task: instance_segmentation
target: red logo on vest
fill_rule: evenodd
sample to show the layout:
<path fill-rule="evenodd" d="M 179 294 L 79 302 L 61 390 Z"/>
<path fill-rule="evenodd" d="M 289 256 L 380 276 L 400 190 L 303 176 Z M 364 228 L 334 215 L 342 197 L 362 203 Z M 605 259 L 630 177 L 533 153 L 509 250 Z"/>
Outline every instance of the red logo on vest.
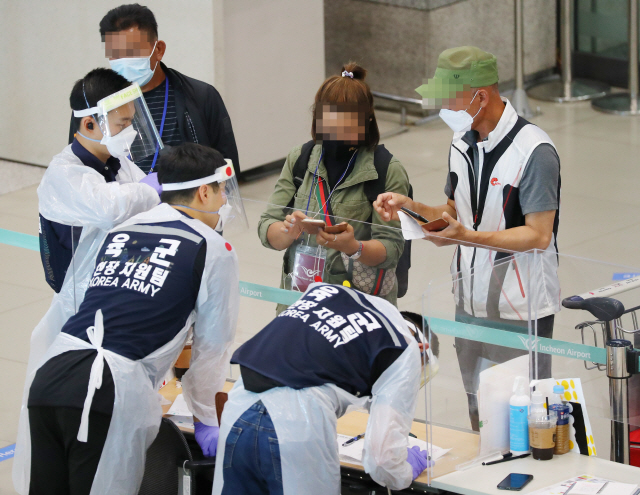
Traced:
<path fill-rule="evenodd" d="M 495 177 L 493 178 L 492 178 L 490 182 L 492 186 L 496 186 L 501 184 L 499 183 L 497 178 Z"/>

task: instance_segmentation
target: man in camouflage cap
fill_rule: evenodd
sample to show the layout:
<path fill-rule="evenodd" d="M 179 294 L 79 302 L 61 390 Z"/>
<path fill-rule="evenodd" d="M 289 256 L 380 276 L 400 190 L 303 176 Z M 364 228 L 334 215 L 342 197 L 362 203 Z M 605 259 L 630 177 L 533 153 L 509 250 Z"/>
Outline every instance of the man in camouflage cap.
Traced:
<path fill-rule="evenodd" d="M 497 60 L 495 56 L 478 48 L 469 46 L 449 49 L 440 54 L 434 77 L 415 90 L 423 97 L 423 106 L 431 109 L 440 108 L 451 108 L 457 105 L 464 105 L 465 100 L 472 98 L 472 88 L 482 88 L 496 85 L 498 81 Z"/>
<path fill-rule="evenodd" d="M 530 318 L 537 336 L 552 338 L 554 314 L 559 312 L 560 290 L 558 276 L 557 238 L 560 198 L 560 163 L 554 144 L 544 131 L 518 116 L 510 102 L 499 95 L 496 57 L 476 47 L 464 46 L 446 50 L 440 54 L 434 76 L 416 90 L 422 97 L 425 108 L 440 108 L 440 117 L 454 132 L 449 154 L 449 171 L 445 188 L 447 203 L 432 207 L 394 193 L 381 193 L 374 205 L 384 220 L 398 219 L 398 210 L 404 206 L 431 221 L 442 218 L 449 224 L 444 230 L 426 237 L 437 245 L 457 245 L 451 268 L 455 281 L 456 321 L 527 334 Z M 493 363 L 501 363 L 528 353 L 524 351 L 456 338 L 456 350 L 469 404 L 471 422 L 474 429 L 479 430 L 477 402 L 478 376 L 483 367 Z M 538 379 L 551 377 L 550 355 L 540 354 L 538 358 Z M 535 249 L 540 252 L 534 267 L 534 256 L 521 254 Z"/>

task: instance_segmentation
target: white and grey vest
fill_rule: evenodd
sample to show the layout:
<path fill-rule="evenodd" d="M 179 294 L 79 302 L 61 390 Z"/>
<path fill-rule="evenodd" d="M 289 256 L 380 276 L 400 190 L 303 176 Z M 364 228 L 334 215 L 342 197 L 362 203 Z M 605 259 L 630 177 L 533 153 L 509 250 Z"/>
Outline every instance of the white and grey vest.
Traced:
<path fill-rule="evenodd" d="M 452 195 L 456 205 L 458 219 L 466 228 L 481 231 L 498 231 L 525 225 L 525 219 L 519 203 L 519 184 L 531 155 L 537 146 L 545 143 L 555 147 L 547 134 L 536 126 L 519 117 L 508 101 L 505 110 L 497 126 L 487 140 L 478 143 L 479 175 L 476 188 L 474 177 L 473 150 L 463 139 L 464 133 L 455 133 L 450 149 L 449 168 Z M 484 318 L 517 320 L 538 319 L 558 312 L 560 307 L 560 290 L 557 272 L 558 265 L 557 234 L 559 219 L 560 193 L 558 189 L 558 203 L 551 242 L 544 252 L 514 254 L 467 246 L 458 246 L 451 267 L 454 283 L 454 292 L 458 308 L 473 316 Z"/>

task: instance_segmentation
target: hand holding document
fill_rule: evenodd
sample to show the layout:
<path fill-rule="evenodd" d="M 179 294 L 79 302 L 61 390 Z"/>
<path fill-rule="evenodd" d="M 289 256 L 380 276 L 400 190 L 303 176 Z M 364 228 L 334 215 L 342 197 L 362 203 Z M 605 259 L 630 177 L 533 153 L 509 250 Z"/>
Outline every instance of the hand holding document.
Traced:
<path fill-rule="evenodd" d="M 425 234 L 417 220 L 414 219 L 410 216 L 402 211 L 398 211 L 398 215 L 400 219 L 403 236 L 405 240 L 410 240 L 421 239 L 425 237 Z"/>
<path fill-rule="evenodd" d="M 398 212 L 398 216 L 400 219 L 403 236 L 405 240 L 423 239 L 429 232 L 435 232 L 445 229 L 449 224 L 441 218 L 432 221 L 428 221 L 416 213 L 404 208 Z"/>

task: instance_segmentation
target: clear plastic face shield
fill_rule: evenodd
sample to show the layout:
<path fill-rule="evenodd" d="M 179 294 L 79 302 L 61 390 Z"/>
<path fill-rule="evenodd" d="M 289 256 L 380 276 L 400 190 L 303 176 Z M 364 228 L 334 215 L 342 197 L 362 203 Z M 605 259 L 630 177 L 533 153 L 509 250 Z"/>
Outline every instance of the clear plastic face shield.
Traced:
<path fill-rule="evenodd" d="M 97 121 L 103 136 L 100 143 L 106 145 L 110 154 L 115 157 L 129 157 L 132 161 L 137 162 L 164 148 L 163 144 L 147 106 L 139 85 L 134 83 L 129 87 L 100 100 L 95 107 L 73 112 L 76 117 L 92 116 L 97 117 Z"/>
<path fill-rule="evenodd" d="M 429 344 L 422 331 L 416 327 L 414 323 L 406 319 L 405 321 L 421 349 L 421 363 L 423 367 L 421 374 L 420 388 L 422 388 L 438 374 L 439 368 L 438 358 L 433 353 L 430 346 L 425 350 L 422 350 Z"/>
<path fill-rule="evenodd" d="M 163 191 L 174 191 L 192 189 L 204 185 L 215 183 L 219 183 L 219 198 L 216 202 L 216 210 L 212 211 L 196 210 L 206 213 L 210 213 L 219 215 L 219 219 L 217 224 L 215 230 L 219 232 L 232 233 L 243 231 L 248 229 L 248 222 L 243 202 L 241 196 L 233 164 L 230 159 L 226 159 L 226 165 L 217 169 L 213 175 L 190 181 L 179 183 L 162 183 Z M 184 207 L 191 208 L 184 205 L 176 205 Z"/>

